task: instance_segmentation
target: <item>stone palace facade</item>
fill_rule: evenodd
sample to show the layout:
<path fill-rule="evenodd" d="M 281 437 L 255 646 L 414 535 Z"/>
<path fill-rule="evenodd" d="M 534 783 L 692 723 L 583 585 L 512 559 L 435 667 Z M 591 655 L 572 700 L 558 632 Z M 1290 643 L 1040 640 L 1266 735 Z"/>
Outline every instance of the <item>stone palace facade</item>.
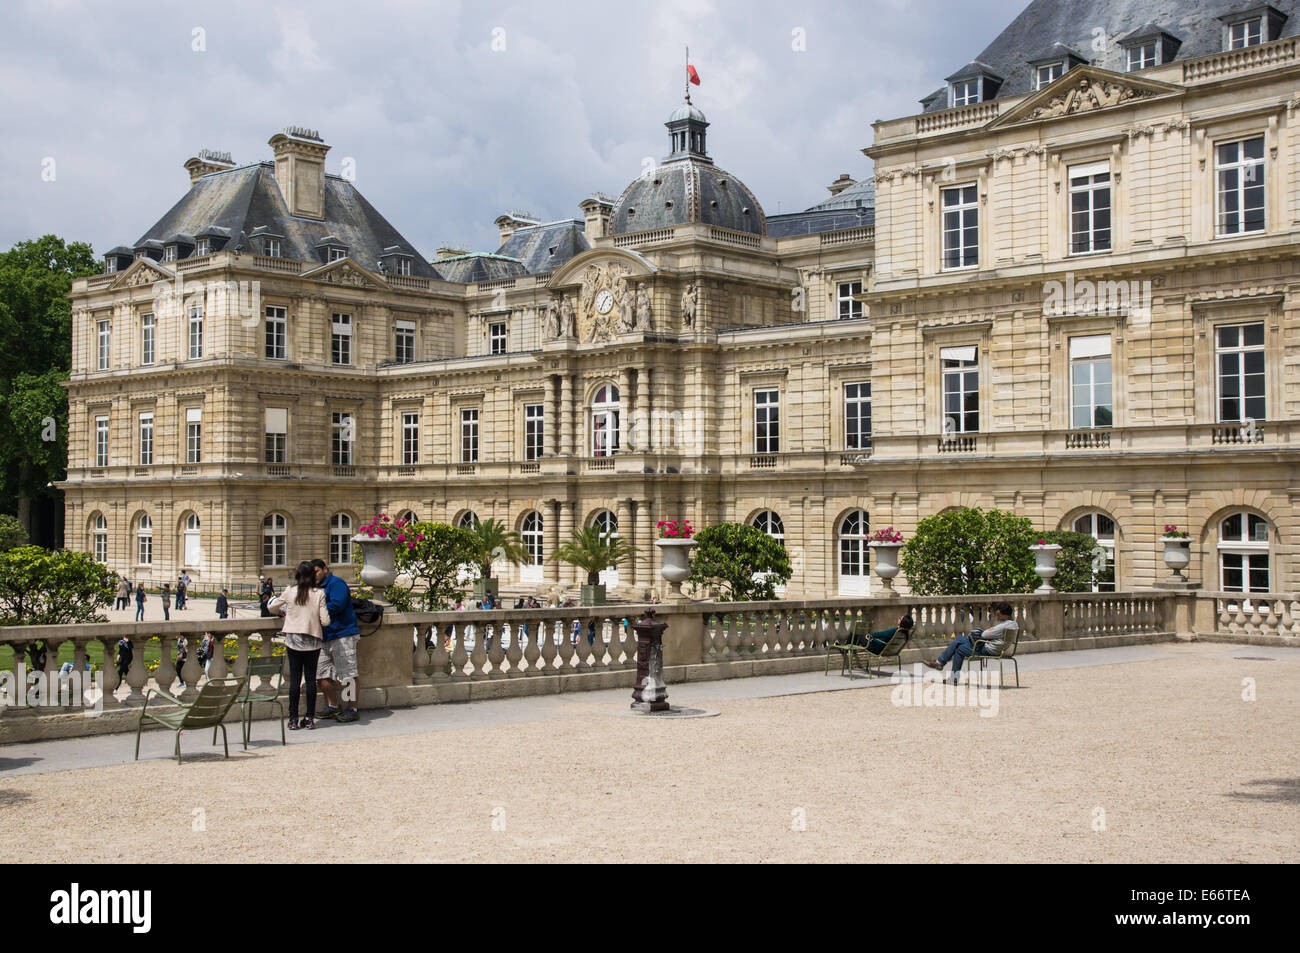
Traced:
<path fill-rule="evenodd" d="M 76 282 L 65 539 L 134 579 L 166 581 L 186 567 L 200 588 L 283 576 L 302 557 L 350 563 L 352 534 L 377 511 L 456 523 L 495 516 L 522 533 L 533 563 L 500 573 L 506 591 L 576 590 L 578 573 L 547 558 L 574 527 L 594 524 L 635 542 L 636 560 L 607 575 L 614 596 L 638 598 L 659 585 L 656 520 L 748 521 L 783 539 L 795 565 L 787 595 L 859 595 L 875 589 L 866 535 L 890 524 L 908 536 L 923 516 L 965 504 L 1011 509 L 1043 528 L 1092 532 L 1112 558 L 1107 587 L 1146 588 L 1165 576 L 1158 539 L 1167 523 L 1192 533 L 1192 579 L 1211 589 L 1293 592 L 1300 586 L 1300 78 L 1299 23 L 1289 3 L 1231 11 L 1185 2 L 1144 4 L 1096 2 L 1093 17 L 1039 0 L 910 116 L 874 124 L 873 178 L 836 180 L 829 199 L 804 212 L 768 217 L 754 194 L 708 155 L 706 117 L 688 100 L 668 119 L 669 153 L 614 198 L 595 193 L 580 204 L 582 218 L 543 223 L 521 213 L 501 215 L 495 253 L 443 249 L 429 262 L 342 177 L 325 171 L 328 147 L 314 131 L 292 128 L 271 138 L 272 160 L 240 166 L 207 151 L 189 161 L 190 191 L 134 245 L 109 251 L 106 274 Z"/>

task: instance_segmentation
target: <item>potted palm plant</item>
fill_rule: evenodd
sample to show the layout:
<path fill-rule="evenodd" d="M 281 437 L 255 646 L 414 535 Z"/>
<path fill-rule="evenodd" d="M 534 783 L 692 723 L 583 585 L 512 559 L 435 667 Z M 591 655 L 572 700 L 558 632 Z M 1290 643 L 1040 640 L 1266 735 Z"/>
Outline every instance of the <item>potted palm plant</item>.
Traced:
<path fill-rule="evenodd" d="M 598 526 L 593 525 L 582 529 L 573 529 L 570 540 L 560 545 L 551 558 L 575 566 L 587 573 L 587 581 L 581 588 L 582 605 L 605 605 L 605 586 L 599 583 L 599 572 L 609 568 L 616 568 L 621 563 L 628 561 L 635 553 L 634 547 L 626 541 L 614 536 L 602 534 Z"/>
<path fill-rule="evenodd" d="M 520 535 L 495 518 L 478 523 L 467 530 L 473 538 L 474 562 L 479 571 L 479 577 L 474 583 L 473 594 L 480 599 L 487 595 L 495 597 L 498 593 L 498 580 L 492 577 L 493 562 L 502 561 L 515 567 L 529 558 Z"/>

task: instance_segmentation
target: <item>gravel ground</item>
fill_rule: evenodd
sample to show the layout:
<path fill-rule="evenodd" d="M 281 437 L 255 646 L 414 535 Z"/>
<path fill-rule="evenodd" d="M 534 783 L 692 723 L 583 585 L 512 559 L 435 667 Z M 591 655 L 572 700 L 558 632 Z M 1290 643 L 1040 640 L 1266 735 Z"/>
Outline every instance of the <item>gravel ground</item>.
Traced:
<path fill-rule="evenodd" d="M 980 708 L 896 706 L 889 685 L 860 690 L 716 702 L 721 717 L 663 722 L 617 716 L 607 705 L 567 719 L 231 752 L 229 763 L 208 754 L 188 762 L 157 761 L 0 779 L 0 861 L 157 862 L 667 861 L 1293 862 L 1300 844 L 1300 775 L 1294 739 L 1300 702 L 1300 661 L 1189 657 L 1031 673 L 1024 689 L 1002 693 L 995 717 L 981 717 Z M 1244 678 L 1253 678 L 1257 701 L 1242 700 Z"/>

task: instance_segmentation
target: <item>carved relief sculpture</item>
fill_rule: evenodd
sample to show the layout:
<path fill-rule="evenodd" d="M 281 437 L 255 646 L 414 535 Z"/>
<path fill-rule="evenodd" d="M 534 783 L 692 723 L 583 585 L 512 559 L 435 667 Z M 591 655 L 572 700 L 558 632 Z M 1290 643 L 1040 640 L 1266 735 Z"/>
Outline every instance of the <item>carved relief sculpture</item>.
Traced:
<path fill-rule="evenodd" d="M 635 330 L 639 332 L 648 332 L 653 330 L 653 322 L 651 298 L 647 287 L 643 285 L 636 291 L 635 306 Z"/>
<path fill-rule="evenodd" d="M 577 333 L 574 308 L 570 296 L 564 294 L 560 301 L 560 336 L 566 339 L 576 337 Z"/>
<path fill-rule="evenodd" d="M 699 288 L 698 284 L 691 282 L 684 287 L 681 298 L 681 309 L 684 327 L 693 327 L 699 299 Z"/>

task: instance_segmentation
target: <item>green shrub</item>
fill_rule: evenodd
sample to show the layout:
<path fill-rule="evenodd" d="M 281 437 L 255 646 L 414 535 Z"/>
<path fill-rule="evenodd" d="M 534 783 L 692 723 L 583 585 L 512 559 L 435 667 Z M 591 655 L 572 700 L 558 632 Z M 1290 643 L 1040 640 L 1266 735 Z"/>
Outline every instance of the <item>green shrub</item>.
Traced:
<path fill-rule="evenodd" d="M 775 599 L 775 585 L 787 583 L 792 574 L 789 554 L 781 543 L 758 528 L 741 523 L 722 523 L 702 529 L 694 535 L 697 545 L 692 551 L 690 559 L 692 585 L 711 589 L 715 597 L 723 601 L 753 601 Z"/>

